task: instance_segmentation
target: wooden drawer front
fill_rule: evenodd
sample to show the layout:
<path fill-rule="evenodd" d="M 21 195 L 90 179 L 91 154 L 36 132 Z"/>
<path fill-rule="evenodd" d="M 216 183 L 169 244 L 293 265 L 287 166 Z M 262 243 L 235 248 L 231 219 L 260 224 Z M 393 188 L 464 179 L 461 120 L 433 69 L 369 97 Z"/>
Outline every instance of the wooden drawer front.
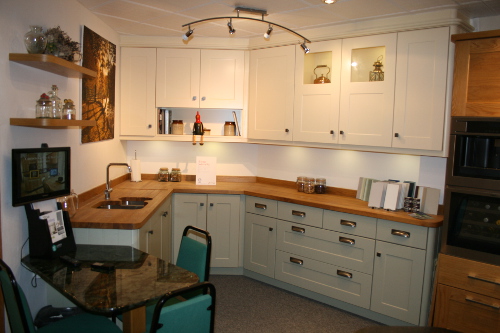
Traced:
<path fill-rule="evenodd" d="M 475 333 L 479 332 L 488 333 L 496 333 L 500 332 L 500 299 L 493 298 L 477 294 L 464 290 L 438 284 L 433 326 L 441 327 L 466 333 Z"/>
<path fill-rule="evenodd" d="M 246 212 L 262 215 L 275 218 L 277 217 L 277 201 L 268 199 L 250 196 L 246 196 Z"/>
<path fill-rule="evenodd" d="M 376 232 L 377 219 L 375 218 L 339 212 L 328 210 L 324 210 L 323 221 L 323 228 L 341 232 L 370 238 L 375 238 Z"/>
<path fill-rule="evenodd" d="M 420 226 L 379 219 L 377 223 L 377 239 L 397 244 L 419 248 L 426 249 L 428 229 L 429 228 Z"/>
<path fill-rule="evenodd" d="M 371 275 L 353 271 L 349 271 L 338 266 L 329 264 L 277 250 L 276 251 L 276 265 L 275 278 L 282 281 L 296 286 L 364 308 L 368 308 L 370 304 L 371 284 L 372 279 Z"/>
<path fill-rule="evenodd" d="M 326 230 L 278 220 L 277 227 L 277 249 L 297 255 L 336 265 L 347 269 L 365 273 L 372 274 L 375 243 L 375 240 Z"/>
<path fill-rule="evenodd" d="M 322 228 L 323 221 L 323 209 L 306 206 L 284 202 L 278 202 L 278 218 L 280 219 Z"/>
<path fill-rule="evenodd" d="M 494 297 L 500 299 L 500 267 L 493 265 L 442 254 L 440 254 L 438 264 L 438 282 L 440 283 L 467 290 L 477 293 Z"/>

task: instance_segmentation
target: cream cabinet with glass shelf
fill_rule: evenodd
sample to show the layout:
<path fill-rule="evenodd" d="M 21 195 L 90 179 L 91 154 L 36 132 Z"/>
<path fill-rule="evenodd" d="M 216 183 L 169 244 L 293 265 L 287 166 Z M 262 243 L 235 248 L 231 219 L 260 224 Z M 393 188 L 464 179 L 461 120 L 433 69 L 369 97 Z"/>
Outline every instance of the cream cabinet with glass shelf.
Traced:
<path fill-rule="evenodd" d="M 340 99 L 339 134 L 339 144 L 391 147 L 394 97 L 397 33 L 388 34 L 344 39 L 342 43 L 342 64 L 341 81 L 342 89 Z M 382 63 L 383 76 L 373 74 L 374 64 L 377 60 Z"/>
<path fill-rule="evenodd" d="M 295 89 L 294 114 L 294 122 L 292 136 L 294 141 L 334 143 L 338 142 L 338 129 L 340 82 L 341 50 L 342 40 L 336 40 L 315 43 L 311 53 L 305 54 L 300 46 L 296 46 Z"/>
<path fill-rule="evenodd" d="M 255 50 L 250 52 L 249 96 L 248 119 L 248 138 L 257 139 L 291 141 L 292 137 L 294 92 L 295 60 L 295 46 L 291 45 L 288 46 Z"/>
<path fill-rule="evenodd" d="M 216 108 L 243 109 L 245 52 L 238 50 L 211 50 L 158 48 L 157 53 L 156 107 Z"/>

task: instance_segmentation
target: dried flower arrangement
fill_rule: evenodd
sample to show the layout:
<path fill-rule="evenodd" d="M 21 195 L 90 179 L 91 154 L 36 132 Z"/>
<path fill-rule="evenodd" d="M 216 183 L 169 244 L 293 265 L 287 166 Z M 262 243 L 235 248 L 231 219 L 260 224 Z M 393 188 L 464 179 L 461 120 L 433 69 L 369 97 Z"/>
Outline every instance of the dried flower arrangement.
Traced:
<path fill-rule="evenodd" d="M 75 62 L 80 60 L 81 56 L 80 43 L 72 40 L 67 34 L 67 33 L 61 30 L 60 26 L 56 26 L 58 27 L 47 29 L 44 33 L 47 39 L 47 45 L 45 51 L 46 54 L 51 54 L 69 61 Z"/>

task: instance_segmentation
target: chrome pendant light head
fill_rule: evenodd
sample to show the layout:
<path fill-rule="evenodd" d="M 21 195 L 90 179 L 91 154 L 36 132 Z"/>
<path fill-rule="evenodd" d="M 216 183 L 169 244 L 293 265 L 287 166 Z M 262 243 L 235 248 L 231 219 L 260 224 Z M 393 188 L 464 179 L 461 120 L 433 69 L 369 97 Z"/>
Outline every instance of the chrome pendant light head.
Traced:
<path fill-rule="evenodd" d="M 266 39 L 269 39 L 271 34 L 273 30 L 273 28 L 270 23 L 267 31 L 264 35 L 265 40 Z"/>
<path fill-rule="evenodd" d="M 192 35 L 194 31 L 190 28 L 190 26 L 189 24 L 188 30 L 182 37 L 183 40 L 187 41 L 191 35 Z"/>
<path fill-rule="evenodd" d="M 232 23 L 232 19 L 230 19 L 230 20 L 227 24 L 229 31 L 229 32 L 232 36 L 236 31 L 233 26 Z"/>
<path fill-rule="evenodd" d="M 305 54 L 309 53 L 310 51 L 310 50 L 306 45 L 306 40 L 303 40 L 305 41 L 301 44 L 300 45 L 303 49 Z"/>

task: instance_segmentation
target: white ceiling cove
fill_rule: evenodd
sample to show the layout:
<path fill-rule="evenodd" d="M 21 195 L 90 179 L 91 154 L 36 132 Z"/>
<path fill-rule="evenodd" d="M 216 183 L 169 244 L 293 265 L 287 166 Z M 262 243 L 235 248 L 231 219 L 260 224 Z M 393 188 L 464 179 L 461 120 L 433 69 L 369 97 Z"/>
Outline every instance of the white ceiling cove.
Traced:
<path fill-rule="evenodd" d="M 77 0 L 85 7 L 95 14 L 121 35 L 180 37 L 188 30 L 181 25 L 210 17 L 237 16 L 236 7 L 251 8 L 268 11 L 264 19 L 296 31 L 304 32 L 308 29 L 326 27 L 346 23 L 444 9 L 456 8 L 467 17 L 472 18 L 500 15 L 500 0 L 339 0 L 334 4 L 327 5 L 321 0 Z M 232 38 L 250 38 L 263 35 L 267 27 L 263 23 L 250 20 L 232 20 L 236 32 Z M 228 37 L 227 20 L 216 20 L 193 25 L 197 36 L 214 37 Z M 261 15 L 255 15 L 241 12 L 240 16 L 262 19 Z M 276 28 L 273 33 L 279 33 L 283 29 Z"/>

